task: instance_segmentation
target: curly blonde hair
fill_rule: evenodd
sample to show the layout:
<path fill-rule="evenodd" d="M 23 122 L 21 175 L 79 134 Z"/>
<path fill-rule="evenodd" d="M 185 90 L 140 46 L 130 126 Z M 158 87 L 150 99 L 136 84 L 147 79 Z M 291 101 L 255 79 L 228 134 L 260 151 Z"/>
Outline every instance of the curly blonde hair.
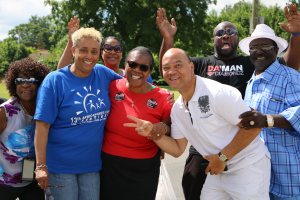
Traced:
<path fill-rule="evenodd" d="M 92 38 L 99 43 L 99 48 L 102 41 L 101 34 L 101 33 L 93 28 L 80 28 L 80 29 L 76 31 L 72 34 L 72 38 L 73 46 L 76 47 L 77 43 L 83 38 L 90 37 Z"/>

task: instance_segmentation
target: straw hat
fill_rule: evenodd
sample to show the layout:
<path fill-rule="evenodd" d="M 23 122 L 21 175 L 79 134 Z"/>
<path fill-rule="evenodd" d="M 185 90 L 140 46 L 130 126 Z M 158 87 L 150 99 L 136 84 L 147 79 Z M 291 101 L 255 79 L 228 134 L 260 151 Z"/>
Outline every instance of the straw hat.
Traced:
<path fill-rule="evenodd" d="M 248 55 L 250 55 L 249 48 L 249 44 L 254 40 L 260 38 L 267 38 L 272 40 L 276 42 L 279 49 L 278 54 L 279 54 L 285 50 L 287 48 L 288 44 L 286 40 L 282 38 L 276 36 L 274 31 L 268 26 L 264 24 L 258 24 L 253 32 L 250 37 L 245 38 L 239 42 L 239 46 L 242 51 Z"/>

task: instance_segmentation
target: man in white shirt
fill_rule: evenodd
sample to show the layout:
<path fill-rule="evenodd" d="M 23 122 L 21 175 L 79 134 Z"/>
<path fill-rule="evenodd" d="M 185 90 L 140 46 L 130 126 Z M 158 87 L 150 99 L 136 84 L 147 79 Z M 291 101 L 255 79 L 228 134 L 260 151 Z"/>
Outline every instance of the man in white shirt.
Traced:
<path fill-rule="evenodd" d="M 268 151 L 262 140 L 259 136 L 261 129 L 259 128 L 248 130 L 241 128 L 239 116 L 242 113 L 250 110 L 249 106 L 243 101 L 240 92 L 233 87 L 208 79 L 199 77 L 194 74 L 194 66 L 187 53 L 180 49 L 172 48 L 165 53 L 162 60 L 162 68 L 164 79 L 173 89 L 177 89 L 181 95 L 175 103 L 172 109 L 171 116 L 172 121 L 171 132 L 171 137 L 165 135 L 160 139 L 155 141 L 161 149 L 175 157 L 179 157 L 184 151 L 189 141 L 205 158 L 210 161 L 205 173 L 209 173 L 201 193 L 201 200 L 250 199 L 269 199 L 270 169 L 270 156 Z M 148 125 L 136 126 L 140 135 L 147 136 L 144 131 L 139 132 L 140 128 L 143 126 L 142 130 L 150 130 L 145 127 L 152 123 L 141 120 Z M 223 171 L 227 164 L 228 171 Z M 139 123 L 136 119 L 132 119 Z"/>

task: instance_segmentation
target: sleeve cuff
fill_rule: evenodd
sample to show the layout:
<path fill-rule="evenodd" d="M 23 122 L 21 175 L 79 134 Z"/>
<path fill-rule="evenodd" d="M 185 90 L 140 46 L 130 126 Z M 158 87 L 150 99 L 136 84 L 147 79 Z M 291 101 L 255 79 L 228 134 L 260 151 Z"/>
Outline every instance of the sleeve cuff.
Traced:
<path fill-rule="evenodd" d="M 290 122 L 290 123 L 296 131 L 300 133 L 300 119 L 299 121 L 300 113 L 300 107 L 298 106 L 296 107 L 292 107 L 285 110 L 281 113 L 280 113 L 286 120 Z"/>

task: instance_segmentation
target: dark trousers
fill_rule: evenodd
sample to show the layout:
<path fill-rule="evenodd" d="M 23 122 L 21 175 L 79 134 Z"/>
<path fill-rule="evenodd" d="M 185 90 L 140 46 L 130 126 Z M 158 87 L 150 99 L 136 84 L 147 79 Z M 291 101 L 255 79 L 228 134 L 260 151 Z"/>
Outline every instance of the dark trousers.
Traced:
<path fill-rule="evenodd" d="M 193 154 L 190 153 L 187 159 L 184 171 L 182 180 L 182 184 L 184 195 L 186 200 L 200 200 L 200 196 L 202 188 L 205 182 L 206 178 L 207 175 L 201 170 L 200 165 L 201 163 L 208 162 L 208 161 L 204 159 L 201 155 L 197 155 Z"/>
<path fill-rule="evenodd" d="M 44 191 L 38 186 L 36 181 L 35 181 L 24 187 L 14 187 L 0 186 L 0 199 L 3 200 L 14 200 L 17 198 L 19 198 L 19 200 L 45 200 L 45 198 Z"/>

